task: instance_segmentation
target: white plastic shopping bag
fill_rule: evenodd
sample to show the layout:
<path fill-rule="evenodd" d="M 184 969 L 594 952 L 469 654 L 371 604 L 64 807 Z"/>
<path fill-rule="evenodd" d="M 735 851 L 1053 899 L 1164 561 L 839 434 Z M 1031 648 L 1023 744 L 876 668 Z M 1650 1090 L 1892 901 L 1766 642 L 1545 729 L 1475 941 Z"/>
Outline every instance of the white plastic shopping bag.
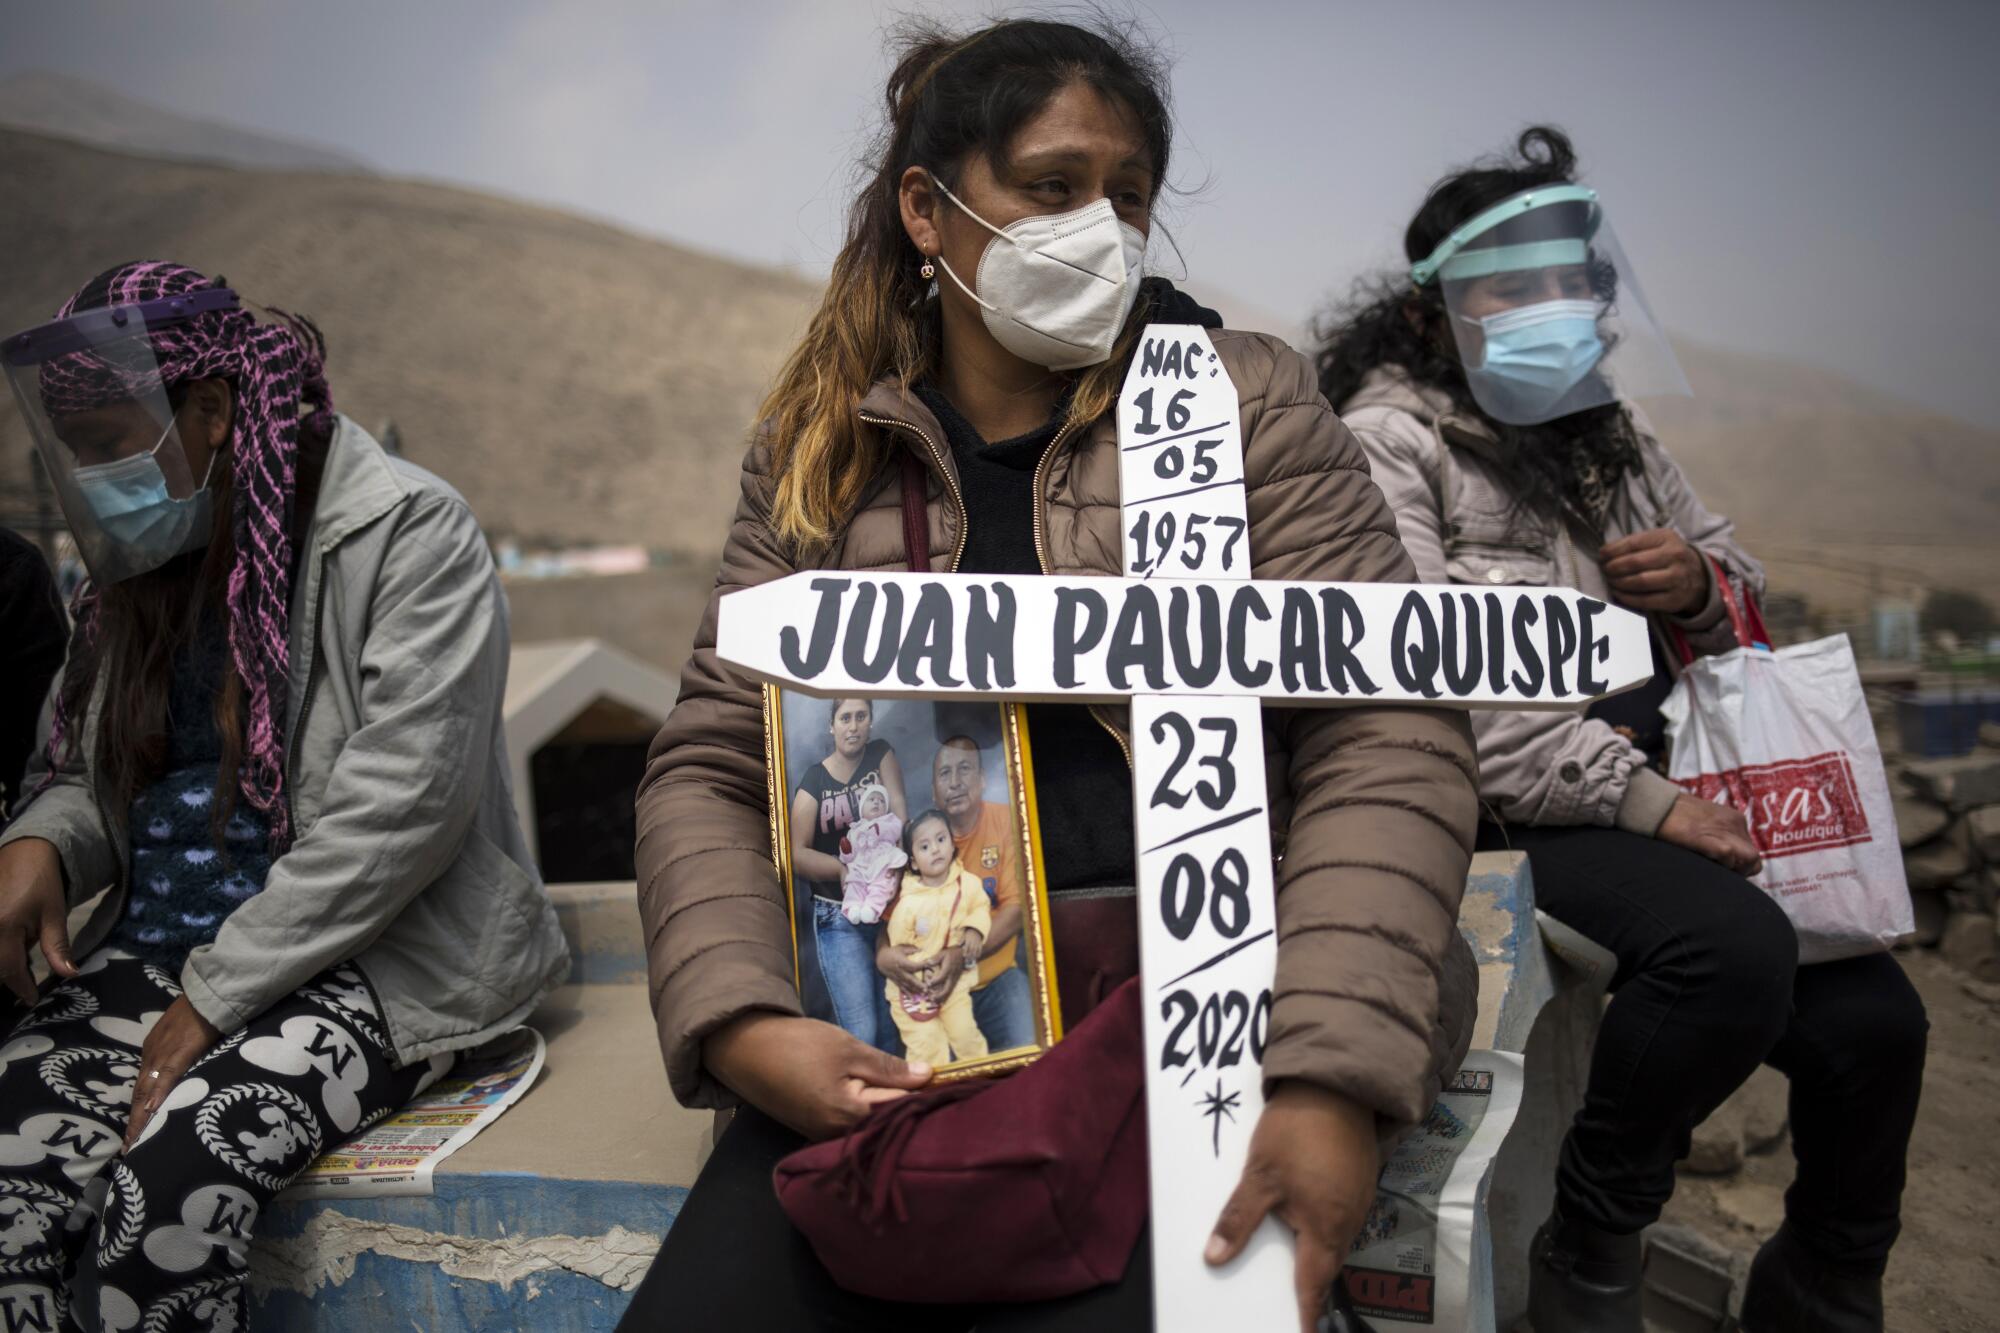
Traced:
<path fill-rule="evenodd" d="M 1671 743 L 1668 776 L 1696 795 L 1740 810 L 1763 856 L 1763 869 L 1753 879 L 1783 907 L 1798 932 L 1801 964 L 1882 951 L 1915 926 L 1886 775 L 1849 640 L 1841 635 L 1777 650 L 1755 645 L 1693 660 L 1663 707 Z"/>

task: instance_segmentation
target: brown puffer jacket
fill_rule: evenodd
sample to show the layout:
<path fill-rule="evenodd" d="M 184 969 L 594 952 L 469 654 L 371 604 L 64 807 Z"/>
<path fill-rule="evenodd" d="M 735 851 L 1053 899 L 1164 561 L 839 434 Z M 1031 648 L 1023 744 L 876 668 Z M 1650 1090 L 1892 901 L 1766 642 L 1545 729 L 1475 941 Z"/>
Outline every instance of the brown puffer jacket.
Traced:
<path fill-rule="evenodd" d="M 1426 708 L 1266 709 L 1266 740 L 1275 833 L 1284 853 L 1277 869 L 1279 956 L 1265 1077 L 1323 1084 L 1375 1109 L 1389 1127 L 1419 1121 L 1467 1047 L 1476 1001 L 1476 971 L 1455 924 L 1477 817 L 1472 739 L 1463 715 Z M 728 1105 L 734 1098 L 703 1069 L 699 1051 L 705 1035 L 751 1009 L 800 1013 L 787 911 L 772 860 L 760 687 L 715 657 L 716 598 L 802 568 L 769 529 L 769 451 L 758 444 L 745 457 L 742 492 L 712 598 L 682 676 L 680 702 L 654 742 L 638 798 L 638 891 L 662 1047 L 674 1093 L 688 1106 Z M 1211 337 L 1241 397 L 1253 575 L 1277 580 L 1415 581 L 1415 570 L 1357 444 L 1318 392 L 1309 362 L 1277 338 L 1222 330 Z M 1116 575 L 1121 565 L 1116 427 L 1108 417 L 1083 430 L 1059 433 L 1037 471 L 1036 543 L 1047 574 Z M 917 454 L 930 471 L 929 528 L 933 570 L 954 566 L 967 525 L 946 435 L 927 408 L 883 382 L 859 405 L 859 416 Z M 905 569 L 899 464 L 891 464 L 831 549 L 811 567 L 875 570 Z M 1123 707 L 1095 710 L 1130 753 Z"/>

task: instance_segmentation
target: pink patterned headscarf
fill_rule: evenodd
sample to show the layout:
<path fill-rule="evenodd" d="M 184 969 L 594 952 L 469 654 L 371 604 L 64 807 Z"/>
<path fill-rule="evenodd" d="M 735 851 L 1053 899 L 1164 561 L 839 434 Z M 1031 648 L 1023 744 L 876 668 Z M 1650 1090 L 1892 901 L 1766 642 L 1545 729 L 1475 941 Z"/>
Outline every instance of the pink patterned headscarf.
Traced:
<path fill-rule="evenodd" d="M 81 410 L 202 379 L 221 378 L 234 384 L 236 404 L 227 455 L 235 483 L 231 530 L 235 558 L 226 583 L 228 649 L 234 670 L 243 683 L 248 710 L 239 782 L 242 798 L 266 817 L 274 852 L 289 845 L 282 734 L 289 672 L 289 603 L 297 458 L 301 424 L 327 434 L 335 424 L 321 338 L 310 322 L 276 311 L 277 322 L 261 323 L 243 309 L 204 313 L 148 332 L 158 371 L 115 365 L 90 349 L 52 358 L 41 367 L 40 388 L 51 415 Z M 87 310 L 134 303 L 224 286 L 183 265 L 135 261 L 113 268 L 87 284 L 56 313 L 59 320 Z M 50 736 L 48 756 L 53 771 L 69 729 L 64 703 L 73 695 L 69 685 L 88 671 L 98 612 L 96 587 L 86 582 L 71 609 L 77 634 Z"/>

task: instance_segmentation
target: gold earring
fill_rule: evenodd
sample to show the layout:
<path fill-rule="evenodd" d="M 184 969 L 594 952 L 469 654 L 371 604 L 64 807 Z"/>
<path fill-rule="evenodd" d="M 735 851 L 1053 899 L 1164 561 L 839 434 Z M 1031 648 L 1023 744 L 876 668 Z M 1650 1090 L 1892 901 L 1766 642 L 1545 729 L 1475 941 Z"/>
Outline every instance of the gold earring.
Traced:
<path fill-rule="evenodd" d="M 936 269 L 933 263 L 927 257 L 919 269 L 920 277 L 927 281 L 935 278 Z"/>

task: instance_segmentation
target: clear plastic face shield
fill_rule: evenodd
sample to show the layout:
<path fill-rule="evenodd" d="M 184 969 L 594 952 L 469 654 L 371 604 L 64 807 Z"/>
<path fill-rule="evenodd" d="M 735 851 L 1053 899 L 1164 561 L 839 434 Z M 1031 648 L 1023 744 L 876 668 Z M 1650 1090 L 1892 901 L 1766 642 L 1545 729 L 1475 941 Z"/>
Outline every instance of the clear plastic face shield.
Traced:
<path fill-rule="evenodd" d="M 237 309 L 237 294 L 223 287 L 140 303 L 86 311 L 0 340 L 0 360 L 86 567 L 100 586 L 150 571 L 209 542 L 213 502 L 207 484 L 219 450 L 194 452 L 185 447 L 149 334 L 207 311 Z"/>
<path fill-rule="evenodd" d="M 1690 393 L 1670 344 L 1651 313 L 1624 253 L 1603 214 L 1594 189 L 1563 184 L 1524 191 L 1484 211 L 1453 231 L 1410 273 L 1417 286 L 1436 280 L 1441 287 L 1450 328 L 1475 399 L 1487 414 L 1507 424 L 1533 425 L 1624 398 Z"/>

